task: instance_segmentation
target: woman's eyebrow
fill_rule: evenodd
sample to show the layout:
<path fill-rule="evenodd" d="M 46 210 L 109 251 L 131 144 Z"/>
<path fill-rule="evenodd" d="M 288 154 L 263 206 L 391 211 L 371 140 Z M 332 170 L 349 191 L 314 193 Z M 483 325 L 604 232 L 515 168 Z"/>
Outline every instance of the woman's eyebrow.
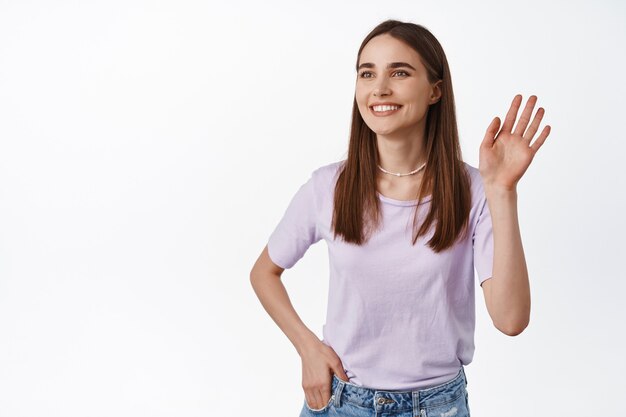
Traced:
<path fill-rule="evenodd" d="M 406 67 L 412 69 L 412 70 L 416 70 L 414 67 L 409 64 L 405 62 L 392 62 L 387 65 L 387 69 Z M 362 63 L 362 64 L 358 66 L 357 71 L 361 69 L 362 68 L 375 68 L 375 65 L 372 63 Z"/>

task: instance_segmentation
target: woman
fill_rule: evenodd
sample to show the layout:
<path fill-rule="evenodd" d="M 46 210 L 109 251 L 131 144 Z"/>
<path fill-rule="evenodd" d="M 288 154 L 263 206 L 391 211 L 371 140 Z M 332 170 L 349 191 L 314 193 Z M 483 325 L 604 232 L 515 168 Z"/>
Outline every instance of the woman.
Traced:
<path fill-rule="evenodd" d="M 302 359 L 302 385 L 305 397 L 301 415 L 375 416 L 386 412 L 409 416 L 470 416 L 464 366 L 471 362 L 474 351 L 474 267 L 494 326 L 507 335 L 516 336 L 528 325 L 530 313 L 530 288 L 518 224 L 516 185 L 550 132 L 548 125 L 531 145 L 545 111 L 540 107 L 529 125 L 537 97 L 531 95 L 513 131 L 522 96 L 516 95 L 501 127 L 498 116 L 492 121 L 481 144 L 478 170 L 462 161 L 450 72 L 442 46 L 426 28 L 415 24 L 389 20 L 379 24 L 364 40 L 357 55 L 357 79 L 347 159 L 319 167 L 296 193 L 251 272 L 251 283 L 264 308 L 295 346 Z M 284 269 L 292 267 L 313 243 L 323 239 L 328 243 L 330 266 L 328 310 L 322 341 L 304 325 L 293 308 L 280 278 Z"/>

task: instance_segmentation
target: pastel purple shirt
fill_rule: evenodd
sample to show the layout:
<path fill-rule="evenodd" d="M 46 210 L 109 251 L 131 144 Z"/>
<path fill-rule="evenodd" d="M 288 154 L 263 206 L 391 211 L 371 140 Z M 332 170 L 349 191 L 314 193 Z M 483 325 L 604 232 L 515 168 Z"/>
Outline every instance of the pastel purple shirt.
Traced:
<path fill-rule="evenodd" d="M 492 222 L 479 170 L 464 162 L 471 179 L 472 202 L 468 237 L 438 255 L 425 244 L 434 234 L 434 222 L 428 233 L 412 245 L 412 215 L 418 200 L 400 201 L 378 194 L 382 211 L 382 225 L 364 245 L 360 246 L 334 238 L 330 227 L 333 209 L 334 187 L 344 159 L 315 169 L 308 181 L 298 189 L 268 241 L 268 251 L 273 262 L 283 268 L 291 268 L 305 253 L 309 246 L 322 239 L 327 242 L 330 267 L 328 306 L 322 341 L 336 351 L 352 384 L 382 390 L 413 390 L 429 388 L 447 382 L 457 375 L 461 367 L 472 361 L 474 351 L 475 307 L 475 286 L 492 276 L 493 254 Z M 418 225 L 422 221 L 430 205 L 431 196 L 427 196 L 418 207 Z M 478 273 L 475 284 L 474 267 Z"/>

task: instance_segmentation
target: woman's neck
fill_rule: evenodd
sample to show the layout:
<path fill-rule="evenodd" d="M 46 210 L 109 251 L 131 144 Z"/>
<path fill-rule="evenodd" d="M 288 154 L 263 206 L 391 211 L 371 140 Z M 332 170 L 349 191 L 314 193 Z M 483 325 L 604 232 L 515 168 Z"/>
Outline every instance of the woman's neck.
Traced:
<path fill-rule="evenodd" d="M 408 141 L 392 141 L 378 137 L 377 141 L 378 147 L 378 164 L 384 169 L 390 172 L 403 174 L 411 172 L 421 167 L 426 161 L 426 155 L 421 141 L 414 140 Z"/>

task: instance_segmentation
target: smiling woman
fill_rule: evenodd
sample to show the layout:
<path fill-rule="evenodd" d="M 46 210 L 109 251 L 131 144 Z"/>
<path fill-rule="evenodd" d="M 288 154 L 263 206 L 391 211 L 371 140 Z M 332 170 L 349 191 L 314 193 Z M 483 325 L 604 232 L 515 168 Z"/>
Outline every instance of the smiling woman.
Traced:
<path fill-rule="evenodd" d="M 366 37 L 359 50 L 356 67 L 357 72 L 350 148 L 345 170 L 336 186 L 343 189 L 336 196 L 338 200 L 335 212 L 335 231 L 347 241 L 360 244 L 366 240 L 365 234 L 374 232 L 379 216 L 377 193 L 400 200 L 420 199 L 432 193 L 433 184 L 436 179 L 442 192 L 433 195 L 438 202 L 433 204 L 425 222 L 419 230 L 414 229 L 413 243 L 427 232 L 432 223 L 438 220 L 437 231 L 429 243 L 433 250 L 440 251 L 450 246 L 466 225 L 461 219 L 467 220 L 470 206 L 469 179 L 464 171 L 457 131 L 451 82 L 444 52 L 435 37 L 423 26 L 411 24 L 397 24 L 392 21 L 381 24 Z M 363 221 L 369 221 L 370 227 L 364 226 Z M 454 184 L 458 192 L 452 194 Z M 344 184 L 351 184 L 350 190 Z"/>
<path fill-rule="evenodd" d="M 507 335 L 518 335 L 528 324 L 530 296 L 517 216 L 515 185 L 548 134 L 548 128 L 530 145 L 543 114 L 541 107 L 528 127 L 536 96 L 530 98 L 514 132 L 512 128 L 522 98 L 516 95 L 500 132 L 498 117 L 491 124 L 480 147 L 480 169 L 463 162 L 460 148 L 451 78 L 444 50 L 429 30 L 417 24 L 388 20 L 375 27 L 365 38 L 357 54 L 357 71 L 348 158 L 317 168 L 295 194 L 251 271 L 251 283 L 263 306 L 295 346 L 302 359 L 302 385 L 305 395 L 301 415 L 374 416 L 384 413 L 420 416 L 447 415 L 461 417 L 470 416 L 465 366 L 472 362 L 474 351 L 475 305 L 475 268 L 484 293 L 486 305 L 496 327 Z M 294 266 L 311 245 L 323 239 L 327 242 L 330 265 L 329 300 L 322 341 L 302 323 L 290 302 L 280 278 L 284 270 Z"/>
<path fill-rule="evenodd" d="M 439 87 L 441 80 L 431 83 L 428 77 L 428 73 L 418 53 L 404 42 L 388 34 L 383 34 L 370 40 L 363 49 L 357 69 L 358 74 L 355 97 L 360 111 L 366 124 L 379 135 L 385 136 L 387 141 L 398 137 L 415 136 L 424 132 L 425 116 L 429 106 L 439 100 L 441 93 Z M 389 91 L 393 91 L 393 101 L 381 98 L 388 95 Z M 402 62 L 392 61 L 399 57 L 406 57 Z M 394 118 L 385 118 L 394 114 Z"/>

